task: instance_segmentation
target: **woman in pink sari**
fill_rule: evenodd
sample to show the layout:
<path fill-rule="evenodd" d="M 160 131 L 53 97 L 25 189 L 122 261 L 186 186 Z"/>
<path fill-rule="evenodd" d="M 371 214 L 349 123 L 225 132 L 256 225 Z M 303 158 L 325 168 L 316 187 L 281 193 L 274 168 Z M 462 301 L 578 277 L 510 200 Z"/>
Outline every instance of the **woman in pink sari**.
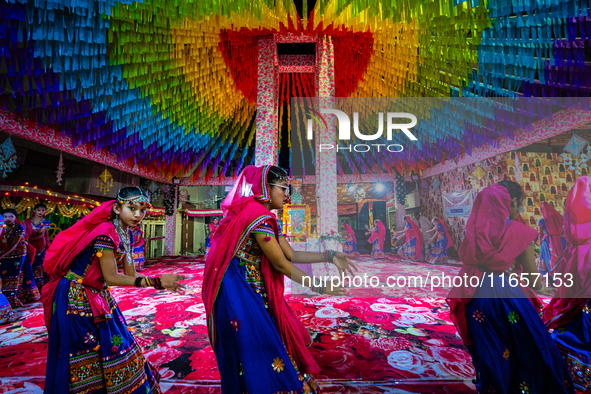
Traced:
<path fill-rule="evenodd" d="M 372 258 L 377 259 L 382 259 L 386 257 L 383 251 L 383 247 L 386 236 L 385 227 L 381 221 L 382 220 L 374 220 L 374 228 L 369 232 L 365 234 L 370 236 L 368 242 L 372 243 L 372 249 L 371 254 Z"/>
<path fill-rule="evenodd" d="M 280 237 L 278 223 L 271 210 L 282 209 L 289 196 L 289 179 L 285 170 L 279 167 L 269 166 L 261 167 L 249 166 L 244 169 L 221 206 L 225 216 L 213 236 L 212 247 L 205 263 L 203 293 L 210 341 L 215 353 L 221 377 L 222 393 L 316 393 L 318 389 L 312 375 L 320 370 L 307 348 L 313 342 L 307 330 L 288 306 L 284 297 L 284 276 L 289 276 L 293 281 L 303 284 L 304 273 L 291 263 L 305 264 L 332 262 L 340 269 L 349 271 L 352 265 L 346 254 L 329 251 L 324 253 L 298 252 L 293 251 L 284 237 Z M 322 284 L 312 283 L 312 289 L 322 294 L 331 291 Z M 340 294 L 340 289 L 333 289 L 333 293 Z"/>
<path fill-rule="evenodd" d="M 404 220 L 405 222 L 405 229 L 397 234 L 397 238 L 406 237 L 406 242 L 398 251 L 398 255 L 403 259 L 414 261 L 421 261 L 423 258 L 423 234 L 419 226 L 412 220 L 410 216 L 405 216 Z"/>
<path fill-rule="evenodd" d="M 591 393 L 591 214 L 591 179 L 587 176 L 579 177 L 574 186 L 568 194 L 565 208 L 564 223 L 565 238 L 567 242 L 563 260 L 560 264 L 556 278 L 561 278 L 564 286 L 558 286 L 557 292 L 544 312 L 544 319 L 547 323 L 547 327 L 553 330 L 553 338 L 568 367 L 577 390 L 586 393 Z"/>
<path fill-rule="evenodd" d="M 537 308 L 542 306 L 530 289 L 543 294 L 549 294 L 541 280 L 534 281 L 533 274 L 537 274 L 533 242 L 538 234 L 534 229 L 515 221 L 525 195 L 519 184 L 511 181 L 503 181 L 480 191 L 474 202 L 471 214 L 466 225 L 466 234 L 459 251 L 463 266 L 457 277 L 465 277 L 460 286 L 451 289 L 447 301 L 450 308 L 450 316 L 472 357 L 476 372 L 478 393 L 490 393 L 574 394 L 574 389 L 567 368 L 539 316 Z M 527 277 L 529 287 L 521 288 L 519 281 L 509 282 L 510 274 L 517 278 Z M 526 286 L 525 279 L 520 283 Z"/>
<path fill-rule="evenodd" d="M 150 204 L 144 192 L 136 187 L 127 187 L 118 192 L 117 200 L 103 203 L 82 220 L 58 234 L 47 251 L 44 268 L 51 279 L 42 289 L 45 323 L 49 331 L 49 341 L 45 390 L 45 394 L 82 393 L 113 393 L 140 394 L 161 393 L 158 374 L 145 359 L 110 291 L 109 286 L 150 287 L 180 291 L 182 276 L 167 274 L 157 277 L 148 278 L 136 273 L 132 259 L 133 237 L 129 227 L 138 226 Z M 116 259 L 123 260 L 124 274 L 118 274 Z"/>

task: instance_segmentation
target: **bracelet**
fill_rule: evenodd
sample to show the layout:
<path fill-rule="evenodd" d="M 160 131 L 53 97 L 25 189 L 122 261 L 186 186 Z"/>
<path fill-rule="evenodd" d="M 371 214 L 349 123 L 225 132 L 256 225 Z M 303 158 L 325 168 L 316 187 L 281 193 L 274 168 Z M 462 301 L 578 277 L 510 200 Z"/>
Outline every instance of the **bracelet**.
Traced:
<path fill-rule="evenodd" d="M 336 251 L 331 250 L 327 250 L 325 251 L 324 252 L 324 262 L 329 263 L 333 263 L 334 257 L 336 255 Z"/>
<path fill-rule="evenodd" d="M 133 285 L 137 288 L 138 288 L 142 287 L 141 284 L 142 279 L 145 279 L 142 277 L 137 277 L 135 280 L 135 285 Z"/>
<path fill-rule="evenodd" d="M 146 287 L 152 287 L 153 285 L 150 280 L 150 278 L 146 276 L 144 279 L 145 279 L 146 283 Z"/>
<path fill-rule="evenodd" d="M 153 283 L 153 288 L 161 290 L 165 288 L 162 286 L 160 277 L 153 277 L 151 278 L 150 278 Z"/>

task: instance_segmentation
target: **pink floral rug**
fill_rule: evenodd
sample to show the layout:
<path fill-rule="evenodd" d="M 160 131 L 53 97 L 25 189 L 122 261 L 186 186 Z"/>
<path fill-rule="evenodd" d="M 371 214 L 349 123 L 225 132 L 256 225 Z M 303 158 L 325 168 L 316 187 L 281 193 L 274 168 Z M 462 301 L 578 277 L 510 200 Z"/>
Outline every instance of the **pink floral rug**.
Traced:
<path fill-rule="evenodd" d="M 464 383 L 473 380 L 474 372 L 470 357 L 449 318 L 447 305 L 444 300 L 447 291 L 439 290 L 435 293 L 424 289 L 406 287 L 385 298 L 383 289 L 348 289 L 348 297 L 306 297 L 287 295 L 289 304 L 315 338 L 311 350 L 322 369 L 317 378 L 325 393 L 475 393 Z M 189 276 L 185 283 L 191 288 L 186 295 L 177 295 L 153 289 L 113 288 L 113 293 L 147 359 L 160 371 L 165 393 L 217 393 L 220 378 L 213 352 L 208 342 L 204 307 L 200 296 L 204 265 L 198 260 L 188 262 L 175 259 L 161 262 L 146 269 L 145 274 L 181 273 Z M 29 393 L 42 392 L 47 350 L 47 333 L 43 323 L 43 313 L 40 303 L 18 310 L 18 318 L 14 323 L 0 326 L 0 393 Z M 453 275 L 459 271 L 459 267 L 403 262 L 390 257 L 379 262 L 363 257 L 358 262 L 361 274 L 374 275 L 384 279 L 391 275 L 412 275 L 440 272 Z"/>

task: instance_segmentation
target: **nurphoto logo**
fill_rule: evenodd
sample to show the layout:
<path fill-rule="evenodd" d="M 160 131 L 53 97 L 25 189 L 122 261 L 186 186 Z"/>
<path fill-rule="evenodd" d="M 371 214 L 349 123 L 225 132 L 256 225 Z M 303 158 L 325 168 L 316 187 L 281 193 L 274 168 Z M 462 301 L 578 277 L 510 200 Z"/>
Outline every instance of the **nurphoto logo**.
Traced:
<path fill-rule="evenodd" d="M 307 121 L 307 136 L 308 140 L 313 140 L 313 124 L 314 120 L 320 127 L 328 127 L 328 123 L 323 115 L 327 114 L 331 114 L 337 117 L 339 125 L 338 140 L 351 141 L 351 124 L 349 116 L 344 111 L 333 109 L 321 109 L 320 113 L 312 109 L 308 108 L 309 112 L 304 113 L 310 118 Z M 388 112 L 386 118 L 386 132 L 388 141 L 392 141 L 392 135 L 394 130 L 400 130 L 411 140 L 416 141 L 417 139 L 409 129 L 417 125 L 417 119 L 415 115 L 408 113 Z M 332 144 L 319 144 L 319 148 L 320 152 L 329 151 L 336 149 L 337 151 L 346 150 L 350 152 L 367 152 L 375 148 L 380 153 L 382 148 L 391 152 L 402 152 L 405 148 L 399 144 L 351 144 L 343 146 Z M 374 141 L 382 138 L 384 127 L 384 112 L 378 112 L 378 130 L 373 134 L 362 134 L 359 130 L 359 112 L 353 112 L 353 131 L 356 137 L 364 141 Z M 399 119 L 401 118 L 411 119 L 411 123 L 394 123 L 394 119 Z"/>

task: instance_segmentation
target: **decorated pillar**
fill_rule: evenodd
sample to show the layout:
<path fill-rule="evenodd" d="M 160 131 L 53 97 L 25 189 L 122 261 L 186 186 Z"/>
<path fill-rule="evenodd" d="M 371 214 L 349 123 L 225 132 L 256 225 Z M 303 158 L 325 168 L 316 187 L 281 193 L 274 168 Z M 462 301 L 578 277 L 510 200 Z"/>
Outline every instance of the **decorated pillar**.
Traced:
<path fill-rule="evenodd" d="M 337 196 L 337 161 L 336 150 L 329 150 L 319 151 L 320 144 L 336 144 L 336 117 L 332 115 L 325 115 L 328 127 L 321 125 L 316 134 L 316 185 L 318 199 L 317 222 L 319 221 L 318 230 L 320 235 L 333 231 L 338 232 Z M 334 58 L 334 50 L 332 37 L 324 36 L 318 40 L 316 60 L 317 73 L 316 77 L 318 104 L 319 109 L 334 109 L 335 99 Z"/>
<path fill-rule="evenodd" d="M 175 254 L 176 233 L 177 225 L 176 226 L 177 218 L 178 192 L 178 185 L 167 185 L 163 188 L 164 194 L 163 198 L 165 207 L 165 231 L 164 254 L 166 256 L 174 256 Z"/>
<path fill-rule="evenodd" d="M 276 46 L 273 40 L 265 38 L 258 41 L 258 77 L 257 100 L 256 137 L 255 162 L 257 166 L 266 165 L 277 165 L 278 161 L 278 93 L 277 74 L 274 65 L 274 58 L 276 50 Z"/>

